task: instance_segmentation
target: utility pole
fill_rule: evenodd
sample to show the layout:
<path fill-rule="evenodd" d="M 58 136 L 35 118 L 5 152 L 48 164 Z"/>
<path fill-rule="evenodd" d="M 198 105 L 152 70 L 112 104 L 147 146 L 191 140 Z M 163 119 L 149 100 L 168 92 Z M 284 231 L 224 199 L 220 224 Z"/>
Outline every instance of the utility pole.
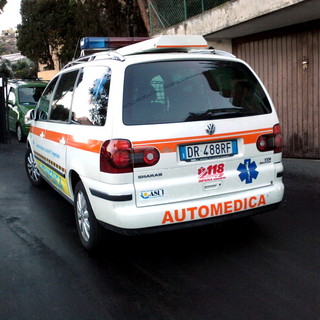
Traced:
<path fill-rule="evenodd" d="M 9 135 L 7 123 L 7 112 L 5 94 L 6 96 L 7 79 L 1 75 L 0 76 L 0 143 L 6 144 L 9 143 Z"/>

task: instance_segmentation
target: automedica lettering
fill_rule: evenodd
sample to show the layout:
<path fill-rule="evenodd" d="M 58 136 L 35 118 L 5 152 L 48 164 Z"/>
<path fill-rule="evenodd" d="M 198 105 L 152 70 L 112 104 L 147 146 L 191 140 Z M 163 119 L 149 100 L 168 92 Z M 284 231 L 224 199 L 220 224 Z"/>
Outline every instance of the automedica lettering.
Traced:
<path fill-rule="evenodd" d="M 259 196 L 254 196 L 247 198 L 229 201 L 195 207 L 179 209 L 169 210 L 165 211 L 163 218 L 162 223 L 163 224 L 193 220 L 223 215 L 245 210 L 251 209 L 262 206 L 266 205 L 266 200 L 264 194 Z"/>

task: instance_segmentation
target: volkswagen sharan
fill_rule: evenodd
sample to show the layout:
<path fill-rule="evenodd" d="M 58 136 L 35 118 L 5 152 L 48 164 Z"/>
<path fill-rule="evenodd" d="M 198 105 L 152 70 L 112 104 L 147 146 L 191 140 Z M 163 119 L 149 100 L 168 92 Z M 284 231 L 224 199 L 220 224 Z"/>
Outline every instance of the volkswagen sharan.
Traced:
<path fill-rule="evenodd" d="M 190 227 L 248 216 L 274 209 L 281 203 L 284 194 L 282 155 L 282 137 L 277 113 L 264 86 L 250 66 L 229 53 L 208 49 L 206 40 L 201 36 L 160 36 L 115 50 L 94 53 L 70 62 L 48 85 L 31 116 L 32 122 L 27 142 L 25 161 L 26 171 L 32 184 L 38 186 L 45 181 L 74 205 L 76 223 L 80 239 L 85 249 L 92 250 L 98 246 L 103 228 L 127 234 L 139 234 Z"/>

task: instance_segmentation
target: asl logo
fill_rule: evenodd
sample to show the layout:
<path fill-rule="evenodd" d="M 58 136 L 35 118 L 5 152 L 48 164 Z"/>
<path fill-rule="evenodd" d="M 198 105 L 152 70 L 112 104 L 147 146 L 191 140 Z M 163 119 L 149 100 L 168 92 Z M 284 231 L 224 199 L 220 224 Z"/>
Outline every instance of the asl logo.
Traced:
<path fill-rule="evenodd" d="M 159 189 L 157 190 L 153 190 L 140 192 L 140 197 L 143 199 L 150 199 L 155 198 L 164 197 L 164 191 L 163 189 Z"/>

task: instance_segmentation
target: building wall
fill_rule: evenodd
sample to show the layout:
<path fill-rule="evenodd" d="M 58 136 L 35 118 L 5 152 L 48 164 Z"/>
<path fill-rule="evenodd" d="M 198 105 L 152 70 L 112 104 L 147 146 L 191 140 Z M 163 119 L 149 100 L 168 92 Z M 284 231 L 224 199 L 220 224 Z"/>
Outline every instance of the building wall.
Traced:
<path fill-rule="evenodd" d="M 320 61 L 320 0 L 266 0 L 262 1 L 242 0 L 230 0 L 229 2 L 170 28 L 162 30 L 161 34 L 202 34 L 208 42 L 209 46 L 231 52 L 245 60 L 255 69 L 267 88 L 275 105 L 282 125 L 285 145 L 284 155 L 288 157 L 311 158 L 320 159 L 320 79 L 319 71 Z"/>
<path fill-rule="evenodd" d="M 233 47 L 236 55 L 249 63 L 255 70 L 266 86 L 276 107 L 281 123 L 284 139 L 284 155 L 288 157 L 311 158 L 320 158 L 320 78 L 319 74 L 320 62 L 320 23 L 302 25 L 283 30 L 275 30 L 272 35 L 265 34 L 234 40 Z"/>
<path fill-rule="evenodd" d="M 261 1 L 243 0 L 232 0 L 210 10 L 172 27 L 162 30 L 160 34 L 167 34 L 171 35 L 180 34 L 200 34 L 205 36 L 254 19 L 280 10 L 305 1 L 306 0 L 265 0 Z"/>
<path fill-rule="evenodd" d="M 49 70 L 39 71 L 38 74 L 38 78 L 44 80 L 50 81 L 59 71 L 58 69 L 54 70 Z"/>

